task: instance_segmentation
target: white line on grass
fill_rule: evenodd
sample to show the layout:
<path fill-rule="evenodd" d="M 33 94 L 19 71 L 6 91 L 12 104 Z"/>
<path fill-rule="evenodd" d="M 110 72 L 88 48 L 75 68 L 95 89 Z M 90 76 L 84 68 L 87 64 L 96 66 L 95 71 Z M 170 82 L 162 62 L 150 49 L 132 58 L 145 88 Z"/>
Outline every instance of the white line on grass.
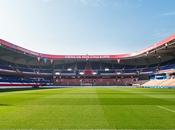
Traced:
<path fill-rule="evenodd" d="M 175 113 L 175 110 L 173 110 L 163 106 L 156 106 L 158 107 L 165 110 Z"/>

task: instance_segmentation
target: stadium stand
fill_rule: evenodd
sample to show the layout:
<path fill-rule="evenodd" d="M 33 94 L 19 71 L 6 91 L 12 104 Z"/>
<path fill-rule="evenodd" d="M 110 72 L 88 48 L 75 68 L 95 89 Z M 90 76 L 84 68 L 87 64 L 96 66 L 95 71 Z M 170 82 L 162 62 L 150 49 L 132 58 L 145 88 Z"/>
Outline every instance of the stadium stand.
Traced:
<path fill-rule="evenodd" d="M 8 42 L 4 40 L 0 39 L 0 86 L 40 86 L 47 85 L 70 86 L 76 86 L 80 85 L 83 86 L 87 85 L 96 86 L 111 86 L 115 85 L 122 86 L 129 86 L 136 85 L 141 87 L 156 86 L 175 86 L 174 80 L 175 70 L 175 34 L 141 51 L 135 53 L 115 55 L 54 55 L 44 54 L 36 52 L 31 51 Z"/>

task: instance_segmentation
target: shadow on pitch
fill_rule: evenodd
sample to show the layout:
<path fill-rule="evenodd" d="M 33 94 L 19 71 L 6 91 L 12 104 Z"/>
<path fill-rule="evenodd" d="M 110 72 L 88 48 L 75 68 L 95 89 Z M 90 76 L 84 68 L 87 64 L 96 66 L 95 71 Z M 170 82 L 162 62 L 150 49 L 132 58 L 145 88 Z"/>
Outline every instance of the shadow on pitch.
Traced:
<path fill-rule="evenodd" d="M 7 104 L 0 104 L 0 106 L 11 106 L 13 105 Z"/>
<path fill-rule="evenodd" d="M 175 99 L 173 98 L 166 100 L 162 99 L 150 98 L 50 98 L 52 99 L 43 100 L 43 101 L 36 104 L 40 105 L 72 105 L 175 105 Z"/>
<path fill-rule="evenodd" d="M 48 89 L 52 89 L 50 88 L 2 88 L 1 90 L 0 88 L 0 93 L 3 92 L 11 92 L 18 91 L 22 91 L 35 90 Z"/>

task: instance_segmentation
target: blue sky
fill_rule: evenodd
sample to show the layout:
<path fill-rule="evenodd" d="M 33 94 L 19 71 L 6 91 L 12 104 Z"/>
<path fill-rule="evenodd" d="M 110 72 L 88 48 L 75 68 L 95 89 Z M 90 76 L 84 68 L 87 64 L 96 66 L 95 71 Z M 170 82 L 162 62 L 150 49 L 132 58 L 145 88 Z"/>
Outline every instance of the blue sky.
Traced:
<path fill-rule="evenodd" d="M 0 38 L 1 38 L 37 52 L 53 54 L 113 54 L 134 52 L 144 48 L 174 33 L 175 33 L 175 0 L 0 0 Z"/>

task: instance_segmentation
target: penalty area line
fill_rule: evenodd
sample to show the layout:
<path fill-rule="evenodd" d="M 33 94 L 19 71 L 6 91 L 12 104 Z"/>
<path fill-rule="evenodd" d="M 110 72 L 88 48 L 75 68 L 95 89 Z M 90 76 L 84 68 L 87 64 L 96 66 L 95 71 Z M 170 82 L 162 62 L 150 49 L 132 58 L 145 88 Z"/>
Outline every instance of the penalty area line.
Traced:
<path fill-rule="evenodd" d="M 162 109 L 167 110 L 167 111 L 175 113 L 175 110 L 170 109 L 166 107 L 162 106 L 158 105 L 160 106 L 156 106 Z"/>

